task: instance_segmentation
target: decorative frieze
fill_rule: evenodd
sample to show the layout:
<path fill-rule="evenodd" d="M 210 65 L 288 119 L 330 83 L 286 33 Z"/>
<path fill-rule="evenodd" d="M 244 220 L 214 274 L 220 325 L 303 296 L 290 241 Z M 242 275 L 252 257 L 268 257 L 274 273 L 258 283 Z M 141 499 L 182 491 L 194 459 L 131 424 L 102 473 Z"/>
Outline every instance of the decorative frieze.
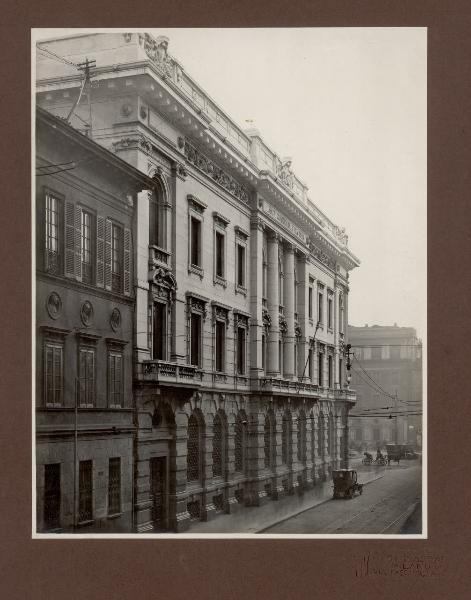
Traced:
<path fill-rule="evenodd" d="M 262 210 L 269 215 L 286 229 L 290 232 L 304 244 L 308 244 L 309 240 L 308 236 L 305 234 L 298 228 L 287 218 L 277 210 L 269 203 L 264 200 L 262 206 Z"/>
<path fill-rule="evenodd" d="M 210 177 L 214 181 L 234 196 L 246 204 L 249 202 L 249 194 L 246 188 L 242 186 L 231 176 L 224 171 L 198 149 L 185 139 L 179 138 L 179 145 L 183 150 L 188 162 Z"/>

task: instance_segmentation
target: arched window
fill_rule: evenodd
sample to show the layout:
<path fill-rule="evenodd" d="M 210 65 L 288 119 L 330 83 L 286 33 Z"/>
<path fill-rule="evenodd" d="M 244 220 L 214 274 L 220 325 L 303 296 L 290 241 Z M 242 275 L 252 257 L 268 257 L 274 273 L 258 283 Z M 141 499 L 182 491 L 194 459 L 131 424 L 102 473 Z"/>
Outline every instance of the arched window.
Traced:
<path fill-rule="evenodd" d="M 298 422 L 297 445 L 297 451 L 298 461 L 304 464 L 306 463 L 306 417 L 304 411 L 300 411 Z"/>
<path fill-rule="evenodd" d="M 235 426 L 235 437 L 234 441 L 235 449 L 235 472 L 245 472 L 245 446 L 246 438 L 245 431 L 247 420 L 244 412 L 240 411 L 237 416 Z"/>
<path fill-rule="evenodd" d="M 272 411 L 267 413 L 265 418 L 264 433 L 264 462 L 265 468 L 273 469 L 275 465 L 275 422 L 274 415 Z"/>
<path fill-rule="evenodd" d="M 292 449 L 291 439 L 292 441 L 292 420 L 290 411 L 289 410 L 284 413 L 282 424 L 282 463 L 287 465 L 291 464 Z"/>
<path fill-rule="evenodd" d="M 202 429 L 201 422 L 195 414 L 192 414 L 189 419 L 188 423 L 187 452 L 187 477 L 188 481 L 199 481 L 201 478 L 201 451 Z"/>
<path fill-rule="evenodd" d="M 226 449 L 226 431 L 223 419 L 220 413 L 217 413 L 214 418 L 213 425 L 213 446 L 212 459 L 213 463 L 212 467 L 213 477 L 221 477 L 225 475 Z"/>

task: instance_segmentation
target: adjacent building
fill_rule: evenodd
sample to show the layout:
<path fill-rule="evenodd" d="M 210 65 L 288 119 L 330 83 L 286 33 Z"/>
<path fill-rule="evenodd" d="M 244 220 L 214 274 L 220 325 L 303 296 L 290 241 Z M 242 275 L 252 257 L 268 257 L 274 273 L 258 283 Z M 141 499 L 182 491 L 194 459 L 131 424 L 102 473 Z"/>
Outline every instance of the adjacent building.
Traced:
<path fill-rule="evenodd" d="M 325 479 L 331 469 L 347 465 L 348 414 L 357 396 L 348 387 L 343 349 L 347 340 L 349 272 L 360 263 L 348 248 L 348 237 L 309 199 L 307 186 L 292 172 L 291 159 L 279 157 L 263 140 L 259 130 L 242 130 L 168 53 L 168 38 L 138 33 L 85 34 L 41 43 L 37 65 L 37 103 L 46 111 L 63 118 L 119 160 L 139 170 L 149 183 L 138 195 L 124 227 L 129 227 L 129 298 L 133 308 L 132 338 L 124 349 L 132 349 L 135 442 L 133 449 L 133 529 L 139 532 L 188 530 L 194 521 L 207 520 L 296 493 L 305 494 Z M 105 305 L 116 301 L 107 295 Z M 126 304 L 125 292 L 118 297 Z"/>
<path fill-rule="evenodd" d="M 357 391 L 357 403 L 352 414 L 372 414 L 363 418 L 351 418 L 350 429 L 350 445 L 358 449 L 376 448 L 389 443 L 410 443 L 420 448 L 422 435 L 422 346 L 413 327 L 400 327 L 396 325 L 392 326 L 367 325 L 363 327 L 349 326 L 349 340 L 352 346 L 353 357 L 352 366 L 352 387 Z M 372 416 L 384 413 L 384 417 Z"/>
<path fill-rule="evenodd" d="M 133 345 L 134 289 L 132 282 L 131 234 L 137 192 L 149 186 L 149 178 L 118 157 L 75 130 L 66 122 L 39 108 L 36 113 L 36 435 L 37 531 L 95 530 L 100 532 L 132 530 L 133 484 L 133 453 L 136 428 L 133 406 Z"/>

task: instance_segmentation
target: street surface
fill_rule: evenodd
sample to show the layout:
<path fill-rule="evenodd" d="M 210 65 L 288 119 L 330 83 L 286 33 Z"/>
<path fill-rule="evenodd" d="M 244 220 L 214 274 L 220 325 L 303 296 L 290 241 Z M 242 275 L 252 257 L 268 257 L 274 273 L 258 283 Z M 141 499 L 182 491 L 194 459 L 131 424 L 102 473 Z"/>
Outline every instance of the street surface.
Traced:
<path fill-rule="evenodd" d="M 270 527 L 261 533 L 312 534 L 376 534 L 421 533 L 420 503 L 421 497 L 421 466 L 418 461 L 404 461 L 399 465 L 395 464 L 385 468 L 383 477 L 364 486 L 362 495 L 358 495 L 351 499 L 333 499 Z M 364 473 L 358 473 L 358 479 L 360 483 L 365 479 Z"/>

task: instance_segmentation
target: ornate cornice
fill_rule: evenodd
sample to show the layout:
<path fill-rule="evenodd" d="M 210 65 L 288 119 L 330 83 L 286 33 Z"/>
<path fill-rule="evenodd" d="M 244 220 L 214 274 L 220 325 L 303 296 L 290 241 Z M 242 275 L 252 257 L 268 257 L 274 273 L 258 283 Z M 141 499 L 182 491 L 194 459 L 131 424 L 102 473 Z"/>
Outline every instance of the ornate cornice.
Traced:
<path fill-rule="evenodd" d="M 198 149 L 185 139 L 179 138 L 178 143 L 189 163 L 204 173 L 228 192 L 246 204 L 249 202 L 249 191 L 241 185 L 230 175 L 218 166 Z"/>

